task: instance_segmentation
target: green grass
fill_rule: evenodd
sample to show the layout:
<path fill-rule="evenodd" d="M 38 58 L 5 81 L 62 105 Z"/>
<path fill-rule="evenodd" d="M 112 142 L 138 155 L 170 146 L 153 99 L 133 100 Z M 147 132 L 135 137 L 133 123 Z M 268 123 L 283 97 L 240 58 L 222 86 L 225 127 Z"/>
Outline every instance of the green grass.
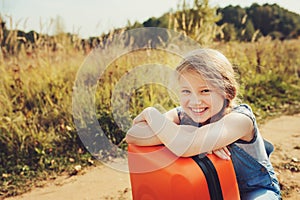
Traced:
<path fill-rule="evenodd" d="M 19 194 L 28 190 L 42 180 L 52 179 L 63 173 L 71 173 L 75 165 L 89 166 L 91 154 L 87 151 L 78 136 L 72 111 L 72 97 L 76 74 L 84 60 L 85 55 L 67 44 L 65 49 L 53 52 L 46 49 L 35 49 L 35 54 L 29 55 L 22 51 L 17 55 L 0 59 L 0 104 L 1 108 L 0 113 L 0 196 L 4 197 Z M 235 66 L 241 87 L 240 94 L 244 102 L 251 105 L 260 123 L 270 118 L 284 114 L 293 114 L 299 112 L 300 100 L 299 83 L 300 63 L 300 40 L 282 41 L 272 41 L 266 37 L 254 43 L 215 43 L 208 46 L 221 50 Z M 122 56 L 110 64 L 96 85 L 95 101 L 96 117 L 104 131 L 113 143 L 125 149 L 126 145 L 123 140 L 125 133 L 114 120 L 112 110 L 112 98 L 113 92 L 121 78 L 137 65 L 144 65 L 154 63 L 163 64 L 174 68 L 179 61 L 178 56 L 173 57 L 158 51 L 151 51 L 147 58 L 142 51 Z M 118 119 L 133 118 L 144 108 L 148 106 L 156 106 L 162 110 L 176 106 L 177 102 L 170 97 L 166 88 L 156 84 L 148 84 L 131 91 L 130 96 L 127 96 L 129 104 L 128 110 L 118 113 Z M 87 102 L 83 95 L 81 105 Z M 96 133 L 90 131 L 91 135 Z"/>

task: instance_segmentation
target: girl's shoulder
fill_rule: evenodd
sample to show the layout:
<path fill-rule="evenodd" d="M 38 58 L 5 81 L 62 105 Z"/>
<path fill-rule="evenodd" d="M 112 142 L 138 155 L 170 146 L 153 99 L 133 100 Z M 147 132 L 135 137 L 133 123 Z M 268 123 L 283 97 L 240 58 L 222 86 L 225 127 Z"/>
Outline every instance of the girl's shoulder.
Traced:
<path fill-rule="evenodd" d="M 233 106 L 232 112 L 234 112 L 238 113 L 243 114 L 250 118 L 253 124 L 253 136 L 251 140 L 251 141 L 238 140 L 237 142 L 240 143 L 254 143 L 256 141 L 258 133 L 258 127 L 255 116 L 253 112 L 251 107 L 247 104 L 241 104 L 234 107 Z"/>
<path fill-rule="evenodd" d="M 253 123 L 256 122 L 256 119 L 251 107 L 247 104 L 240 104 L 232 108 L 232 112 L 235 112 L 243 114 L 247 116 L 251 119 Z"/>

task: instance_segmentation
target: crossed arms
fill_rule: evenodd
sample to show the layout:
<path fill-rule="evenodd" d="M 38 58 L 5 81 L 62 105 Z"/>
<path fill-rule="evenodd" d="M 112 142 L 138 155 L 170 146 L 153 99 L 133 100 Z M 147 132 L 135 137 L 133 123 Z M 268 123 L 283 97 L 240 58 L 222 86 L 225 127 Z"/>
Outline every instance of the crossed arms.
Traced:
<path fill-rule="evenodd" d="M 175 109 L 172 110 L 162 115 L 156 108 L 149 107 L 144 110 L 134 119 L 132 127 L 128 131 L 126 137 L 127 143 L 143 146 L 147 146 L 163 144 L 177 156 L 187 157 L 203 153 L 223 150 L 226 154 L 227 149 L 225 147 L 230 144 L 239 139 L 250 141 L 253 137 L 253 124 L 250 118 L 242 114 L 233 112 L 226 115 L 218 121 L 201 127 L 196 127 L 188 125 L 178 125 L 178 117 Z"/>

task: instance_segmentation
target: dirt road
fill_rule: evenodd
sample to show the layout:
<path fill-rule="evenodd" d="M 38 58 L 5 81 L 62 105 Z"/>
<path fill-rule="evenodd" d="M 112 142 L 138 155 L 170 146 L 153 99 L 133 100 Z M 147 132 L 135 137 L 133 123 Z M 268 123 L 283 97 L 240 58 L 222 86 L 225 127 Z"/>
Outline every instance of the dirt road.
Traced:
<path fill-rule="evenodd" d="M 7 200 L 90 200 L 100 200 L 104 199 L 113 200 L 118 199 L 127 200 L 131 200 L 131 194 L 129 174 L 127 173 L 118 171 L 102 165 L 92 168 L 82 175 L 70 177 L 61 177 L 42 188 L 34 188 L 32 191 L 17 197 L 7 198 Z M 283 116 L 269 121 L 260 127 L 261 132 L 264 137 L 275 145 L 275 152 L 271 155 L 271 159 L 276 171 L 283 190 L 284 200 L 300 200 L 300 115 L 296 115 L 294 116 Z"/>

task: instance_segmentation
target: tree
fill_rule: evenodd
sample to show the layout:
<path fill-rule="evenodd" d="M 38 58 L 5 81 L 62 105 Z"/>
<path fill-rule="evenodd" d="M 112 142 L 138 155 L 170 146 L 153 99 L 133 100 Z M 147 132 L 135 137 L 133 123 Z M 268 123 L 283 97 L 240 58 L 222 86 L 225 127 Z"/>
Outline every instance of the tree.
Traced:
<path fill-rule="evenodd" d="M 219 39 L 223 40 L 222 39 L 226 41 L 231 41 L 236 40 L 237 36 L 237 34 L 234 24 L 230 23 L 226 23 L 222 31 L 223 31 L 223 37 Z"/>
<path fill-rule="evenodd" d="M 253 37 L 254 33 L 255 35 L 255 30 L 254 26 L 252 22 L 252 20 L 247 20 L 245 23 L 245 25 L 241 32 L 240 37 L 241 40 L 247 41 L 251 41 Z"/>
<path fill-rule="evenodd" d="M 258 4 L 254 4 L 246 10 L 250 18 L 252 19 L 255 29 L 259 29 L 264 36 L 265 36 L 271 33 L 275 36 L 279 36 L 281 34 L 285 38 L 296 38 L 300 35 L 296 33 L 300 30 L 300 16 L 287 10 L 282 8 L 276 4 L 271 5 L 267 4 L 260 6 Z"/>
<path fill-rule="evenodd" d="M 228 23 L 233 24 L 235 28 L 239 29 L 242 27 L 243 21 L 243 20 L 247 14 L 245 10 L 239 6 L 232 6 L 230 5 L 222 9 L 219 9 L 218 12 L 222 14 L 222 19 L 216 24 L 221 25 L 225 23 Z"/>
<path fill-rule="evenodd" d="M 223 33 L 225 34 L 223 38 L 232 40 L 233 37 L 229 36 L 229 30 L 231 35 L 234 28 L 235 29 L 237 38 L 238 40 L 247 41 L 251 41 L 257 36 L 265 36 L 269 35 L 273 38 L 282 39 L 295 38 L 299 37 L 300 27 L 300 17 L 296 14 L 282 8 L 276 4 L 265 4 L 261 6 L 255 2 L 254 4 L 247 8 L 242 8 L 239 6 L 228 6 L 222 9 L 218 9 L 218 13 L 222 13 L 222 19 L 216 23 L 220 26 L 231 24 L 230 27 L 224 28 Z"/>
<path fill-rule="evenodd" d="M 148 20 L 143 23 L 143 26 L 146 27 L 153 27 L 168 28 L 168 21 L 169 19 L 168 14 L 164 14 L 164 15 L 158 18 L 152 17 L 148 19 Z"/>

